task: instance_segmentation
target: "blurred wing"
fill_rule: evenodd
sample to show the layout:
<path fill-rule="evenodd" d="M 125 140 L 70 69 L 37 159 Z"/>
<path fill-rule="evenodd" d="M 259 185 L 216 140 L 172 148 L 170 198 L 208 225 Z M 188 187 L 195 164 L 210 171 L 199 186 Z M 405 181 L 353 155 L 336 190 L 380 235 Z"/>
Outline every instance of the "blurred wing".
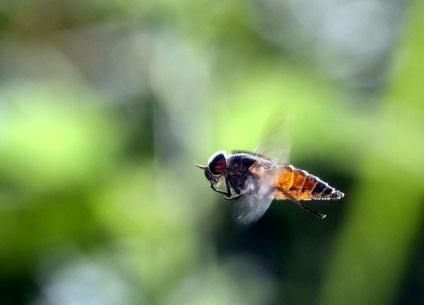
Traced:
<path fill-rule="evenodd" d="M 262 133 L 260 141 L 255 151 L 260 154 L 275 160 L 281 163 L 288 163 L 290 151 L 290 141 L 289 130 L 288 115 L 281 115 L 281 112 L 278 112 L 278 117 L 272 116 L 269 120 Z"/>
<path fill-rule="evenodd" d="M 270 196 L 263 198 L 247 195 L 235 203 L 233 207 L 233 218 L 239 223 L 243 225 L 248 225 L 252 223 L 257 221 L 266 211 L 269 207 L 273 199 L 273 196 Z"/>

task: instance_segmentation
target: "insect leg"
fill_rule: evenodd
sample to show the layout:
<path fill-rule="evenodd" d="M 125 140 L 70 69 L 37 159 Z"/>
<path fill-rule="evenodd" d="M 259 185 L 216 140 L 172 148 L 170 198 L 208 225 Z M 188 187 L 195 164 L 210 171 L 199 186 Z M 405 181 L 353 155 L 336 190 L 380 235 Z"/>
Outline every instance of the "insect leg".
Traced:
<path fill-rule="evenodd" d="M 246 194 L 237 194 L 239 195 L 231 196 L 224 196 L 224 199 L 227 200 L 231 201 L 240 199 L 240 198 L 244 196 Z"/>
<path fill-rule="evenodd" d="M 215 192 L 222 194 L 226 196 L 230 196 L 232 195 L 231 191 L 227 188 L 227 191 L 223 191 L 216 188 L 215 187 L 211 181 L 210 186 Z"/>
<path fill-rule="evenodd" d="M 227 200 L 236 200 L 241 198 L 241 197 L 246 194 L 241 194 L 241 191 L 239 187 L 235 183 L 233 179 L 227 178 L 226 181 L 227 189 L 230 190 L 230 186 L 232 188 L 237 195 L 231 196 L 225 196 L 224 199 Z"/>
<path fill-rule="evenodd" d="M 224 199 L 227 200 L 236 200 L 241 198 L 244 194 L 241 194 L 240 192 L 240 188 L 236 185 L 233 182 L 233 181 L 227 178 L 225 180 L 226 187 L 226 191 L 223 191 L 216 188 L 215 187 L 211 180 L 210 185 L 210 187 L 216 192 L 224 195 Z M 231 186 L 237 194 L 233 196 L 231 190 Z"/>
<path fill-rule="evenodd" d="M 229 190 L 229 185 L 231 186 L 236 193 L 236 194 L 240 194 L 241 192 L 240 188 L 237 185 L 234 181 L 233 179 L 227 178 L 226 181 L 227 187 Z"/>
<path fill-rule="evenodd" d="M 276 187 L 275 190 L 277 190 L 281 192 L 290 200 L 295 203 L 301 208 L 312 214 L 317 217 L 321 219 L 327 218 L 326 217 L 326 215 L 314 211 L 310 209 L 303 204 L 292 195 L 283 189 L 278 187 Z"/>
<path fill-rule="evenodd" d="M 220 189 L 215 188 L 215 187 L 211 180 L 210 183 L 210 187 L 216 192 L 224 195 L 224 198 L 231 198 L 232 196 L 232 195 L 229 182 L 227 178 L 225 178 L 226 190 L 227 191 L 218 190 Z"/>

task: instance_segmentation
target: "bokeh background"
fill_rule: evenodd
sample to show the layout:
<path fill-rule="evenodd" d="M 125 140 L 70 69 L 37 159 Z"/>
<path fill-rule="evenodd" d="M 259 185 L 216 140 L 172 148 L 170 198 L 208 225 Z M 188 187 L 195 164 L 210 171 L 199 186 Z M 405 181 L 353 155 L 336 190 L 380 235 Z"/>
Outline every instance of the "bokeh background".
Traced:
<path fill-rule="evenodd" d="M 0 2 L 0 303 L 42 305 L 189 304 L 302 304 L 333 305 L 424 304 L 424 1 L 343 0 L 174 1 L 170 0 L 110 1 L 7 0 Z M 215 150 L 254 149 L 271 118 L 283 118 L 290 137 L 291 163 L 316 175 L 346 194 L 345 199 L 335 202 L 309 202 L 310 207 L 328 215 L 321 221 L 288 202 L 275 202 L 261 220 L 244 229 L 231 220 L 231 204 L 210 190 L 207 181 L 193 163 L 204 164 Z M 281 147 L 289 145 L 282 137 Z"/>

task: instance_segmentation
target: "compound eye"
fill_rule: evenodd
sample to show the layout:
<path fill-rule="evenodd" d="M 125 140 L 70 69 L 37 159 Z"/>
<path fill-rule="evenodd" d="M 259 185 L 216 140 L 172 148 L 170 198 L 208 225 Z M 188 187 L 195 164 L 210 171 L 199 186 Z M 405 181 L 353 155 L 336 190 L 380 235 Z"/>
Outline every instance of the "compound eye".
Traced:
<path fill-rule="evenodd" d="M 210 158 L 210 159 L 208 167 L 212 175 L 217 176 L 218 176 L 222 175 L 226 167 L 226 158 L 223 152 L 219 152 L 215 154 Z"/>

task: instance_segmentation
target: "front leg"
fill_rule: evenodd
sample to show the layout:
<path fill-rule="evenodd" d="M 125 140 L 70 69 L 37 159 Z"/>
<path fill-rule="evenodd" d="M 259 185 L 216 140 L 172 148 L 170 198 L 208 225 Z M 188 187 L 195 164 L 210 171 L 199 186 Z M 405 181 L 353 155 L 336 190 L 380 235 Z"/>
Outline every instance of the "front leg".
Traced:
<path fill-rule="evenodd" d="M 239 195 L 231 196 L 224 196 L 224 199 L 230 201 L 238 200 L 239 199 L 245 195 L 243 194 L 237 194 Z"/>
<path fill-rule="evenodd" d="M 231 198 L 232 196 L 232 195 L 231 191 L 230 186 L 227 179 L 225 179 L 226 189 L 226 191 L 218 190 L 220 189 L 215 188 L 215 187 L 211 180 L 210 183 L 210 187 L 216 192 L 224 195 L 224 198 Z"/>

